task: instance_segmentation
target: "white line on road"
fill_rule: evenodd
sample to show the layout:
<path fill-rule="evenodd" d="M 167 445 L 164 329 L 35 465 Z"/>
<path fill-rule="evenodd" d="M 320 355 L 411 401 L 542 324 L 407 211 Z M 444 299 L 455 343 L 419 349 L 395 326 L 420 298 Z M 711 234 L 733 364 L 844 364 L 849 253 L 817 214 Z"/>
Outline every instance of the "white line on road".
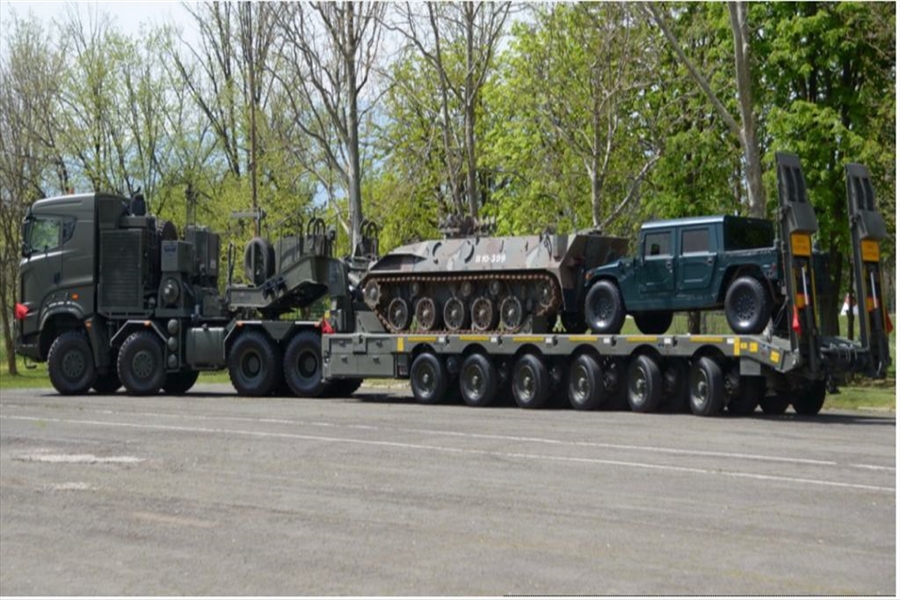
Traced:
<path fill-rule="evenodd" d="M 456 448 L 432 445 L 403 443 L 380 440 L 368 440 L 287 433 L 253 431 L 249 430 L 212 428 L 103 421 L 0 415 L 0 420 L 11 420 L 41 422 L 52 422 L 105 427 L 117 427 L 150 430 L 173 431 L 202 434 L 212 434 L 241 435 L 264 438 L 290 439 L 399 448 L 410 450 L 423 450 L 459 454 L 478 455 L 502 458 L 552 461 L 613 466 L 707 475 L 714 475 L 761 480 L 834 487 L 893 493 L 896 489 L 888 487 L 823 480 L 769 475 L 737 471 L 716 470 L 647 463 L 578 457 L 568 457 L 529 453 L 516 453 Z"/>

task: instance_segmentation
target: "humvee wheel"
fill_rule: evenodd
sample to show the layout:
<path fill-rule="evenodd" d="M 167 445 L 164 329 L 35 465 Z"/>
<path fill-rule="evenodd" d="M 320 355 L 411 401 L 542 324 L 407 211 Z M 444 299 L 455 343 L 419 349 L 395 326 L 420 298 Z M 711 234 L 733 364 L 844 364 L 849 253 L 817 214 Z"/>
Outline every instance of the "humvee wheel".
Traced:
<path fill-rule="evenodd" d="M 125 341 L 120 349 L 117 367 L 119 378 L 128 392 L 135 395 L 148 395 L 157 394 L 165 381 L 164 351 L 162 342 L 154 332 L 144 330 L 133 333 Z"/>
<path fill-rule="evenodd" d="M 589 354 L 581 354 L 573 360 L 569 370 L 568 383 L 568 396 L 571 406 L 578 410 L 592 410 L 602 405 L 605 398 L 601 367 L 595 358 Z"/>
<path fill-rule="evenodd" d="M 423 352 L 416 357 L 410 368 L 410 382 L 412 391 L 416 401 L 422 404 L 435 404 L 441 402 L 446 395 L 448 390 L 449 377 L 443 362 L 430 352 Z"/>
<path fill-rule="evenodd" d="M 415 309 L 415 316 L 418 328 L 422 330 L 429 331 L 435 329 L 438 323 L 439 314 L 436 305 L 435 300 L 430 297 L 426 296 L 421 298 L 416 302 Z"/>
<path fill-rule="evenodd" d="M 172 395 L 182 395 L 191 389 L 197 381 L 199 376 L 199 371 L 193 370 L 189 371 L 185 371 L 172 373 L 168 373 L 162 388 L 165 393 Z"/>
<path fill-rule="evenodd" d="M 751 276 L 742 276 L 734 280 L 729 287 L 726 294 L 724 307 L 727 321 L 732 330 L 739 334 L 758 334 L 763 332 L 769 320 L 773 308 L 770 296 L 761 282 Z"/>
<path fill-rule="evenodd" d="M 618 286 L 610 280 L 600 280 L 593 285 L 587 294 L 584 313 L 588 324 L 594 333 L 614 334 L 620 331 L 624 322 L 626 311 Z"/>
<path fill-rule="evenodd" d="M 792 404 L 796 413 L 801 415 L 812 416 L 817 415 L 820 411 L 824 403 L 826 394 L 826 382 L 823 380 L 814 382 L 807 388 L 798 392 L 794 397 Z"/>
<path fill-rule="evenodd" d="M 546 366 L 540 358 L 532 354 L 525 354 L 518 359 L 513 369 L 511 380 L 512 392 L 517 405 L 522 408 L 541 408 L 546 405 L 551 392 L 550 375 Z"/>
<path fill-rule="evenodd" d="M 95 379 L 95 370 L 92 351 L 86 336 L 77 331 L 68 331 L 59 335 L 54 341 L 49 351 L 48 360 L 48 368 L 51 382 L 56 390 L 62 395 L 77 395 L 87 393 Z"/>
<path fill-rule="evenodd" d="M 725 392 L 724 377 L 720 365 L 712 358 L 704 356 L 696 360 L 691 367 L 689 387 L 690 391 L 689 401 L 691 410 L 696 416 L 714 416 L 720 413 L 724 405 Z"/>
<path fill-rule="evenodd" d="M 403 331 L 409 328 L 411 318 L 408 303 L 402 298 L 397 297 L 392 299 L 388 307 L 388 323 L 392 330 L 396 332 Z"/>
<path fill-rule="evenodd" d="M 259 331 L 249 331 L 239 335 L 229 353 L 228 365 L 231 382 L 239 394 L 247 396 L 267 396 L 275 390 L 282 378 L 282 367 L 278 347 L 263 333 Z"/>
<path fill-rule="evenodd" d="M 673 312 L 669 311 L 657 311 L 653 312 L 639 313 L 634 315 L 635 324 L 642 333 L 649 335 L 659 335 L 665 333 L 669 328 L 673 320 Z"/>
<path fill-rule="evenodd" d="M 327 385 L 322 376 L 321 349 L 321 338 L 317 332 L 306 330 L 295 335 L 288 345 L 284 357 L 283 368 L 284 378 L 293 393 L 299 397 L 318 397 L 325 393 Z"/>
<path fill-rule="evenodd" d="M 467 312 L 463 301 L 455 297 L 450 299 L 445 303 L 443 313 L 445 326 L 451 331 L 458 331 L 465 328 L 467 320 Z"/>
<path fill-rule="evenodd" d="M 468 406 L 477 407 L 491 406 L 496 401 L 499 384 L 499 376 L 496 368 L 488 358 L 481 354 L 475 353 L 467 357 L 462 364 L 459 377 L 460 392 L 463 400 Z"/>
<path fill-rule="evenodd" d="M 663 385 L 662 377 L 658 363 L 648 355 L 639 355 L 629 365 L 627 378 L 628 392 L 628 401 L 631 411 L 644 413 L 657 411 L 662 399 Z"/>

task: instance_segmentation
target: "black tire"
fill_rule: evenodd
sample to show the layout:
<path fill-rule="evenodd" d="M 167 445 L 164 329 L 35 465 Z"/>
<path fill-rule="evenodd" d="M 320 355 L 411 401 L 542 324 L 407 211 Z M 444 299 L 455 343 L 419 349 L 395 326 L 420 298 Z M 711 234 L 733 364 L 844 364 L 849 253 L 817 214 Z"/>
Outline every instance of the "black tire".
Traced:
<path fill-rule="evenodd" d="M 606 397 L 603 383 L 601 366 L 595 358 L 589 354 L 581 354 L 574 359 L 570 365 L 567 384 L 569 404 L 577 410 L 593 410 L 598 408 L 603 404 Z"/>
<path fill-rule="evenodd" d="M 488 358 L 481 354 L 476 353 L 470 355 L 463 361 L 459 376 L 459 387 L 463 402 L 467 405 L 473 407 L 484 407 L 493 405 L 497 399 L 497 395 L 499 383 L 499 376 L 496 368 Z"/>
<path fill-rule="evenodd" d="M 523 354 L 514 365 L 511 377 L 511 387 L 514 400 L 519 407 L 530 409 L 543 408 L 547 403 L 551 390 L 549 371 L 543 361 L 538 357 L 532 354 Z"/>
<path fill-rule="evenodd" d="M 587 329 L 587 324 L 583 315 L 577 313 L 567 312 L 563 312 L 560 316 L 561 323 L 566 333 L 573 334 L 583 334 Z"/>
<path fill-rule="evenodd" d="M 699 416 L 715 416 L 721 413 L 724 406 L 725 392 L 724 377 L 721 367 L 713 358 L 703 356 L 693 362 L 690 373 L 689 392 L 689 402 L 692 413 Z"/>
<path fill-rule="evenodd" d="M 634 314 L 635 324 L 642 333 L 649 335 L 660 335 L 665 333 L 671 325 L 673 320 L 673 312 L 669 311 L 658 311 L 654 312 L 650 312 Z"/>
<path fill-rule="evenodd" d="M 628 370 L 627 380 L 628 396 L 628 403 L 632 411 L 642 413 L 654 412 L 658 410 L 663 396 L 663 384 L 662 377 L 658 363 L 652 358 L 646 355 L 639 355 L 631 361 Z"/>
<path fill-rule="evenodd" d="M 52 385 L 61 395 L 77 395 L 86 393 L 91 388 L 96 374 L 91 347 L 87 338 L 81 331 L 67 331 L 59 335 L 54 341 L 50 348 L 48 356 L 48 369 Z"/>
<path fill-rule="evenodd" d="M 763 332 L 771 316 L 773 305 L 772 299 L 763 285 L 758 279 L 748 276 L 742 276 L 734 280 L 728 288 L 725 299 L 725 312 L 727 321 L 731 329 L 737 334 L 758 334 Z"/>
<path fill-rule="evenodd" d="M 421 404 L 436 404 L 444 400 L 447 395 L 451 382 L 444 363 L 430 352 L 423 352 L 416 357 L 410 368 L 410 383 L 414 398 Z"/>
<path fill-rule="evenodd" d="M 791 403 L 791 399 L 785 392 L 780 392 L 773 395 L 765 396 L 760 402 L 760 407 L 765 415 L 783 415 Z"/>
<path fill-rule="evenodd" d="M 182 395 L 191 389 L 197 381 L 199 376 L 199 371 L 193 370 L 187 371 L 168 373 L 162 388 L 165 393 L 172 395 Z"/>
<path fill-rule="evenodd" d="M 274 274 L 275 260 L 275 255 L 274 248 L 266 239 L 259 237 L 255 237 L 248 242 L 245 249 L 244 258 L 244 262 L 245 278 L 255 286 L 260 286 Z"/>
<path fill-rule="evenodd" d="M 123 386 L 116 372 L 114 371 L 110 371 L 103 374 L 97 374 L 93 383 L 92 388 L 95 392 L 101 395 L 113 394 Z"/>
<path fill-rule="evenodd" d="M 794 397 L 792 404 L 794 409 L 797 414 L 807 416 L 813 416 L 818 414 L 824 404 L 827 389 L 826 382 L 823 380 L 814 382 L 805 389 L 798 392 Z"/>
<path fill-rule="evenodd" d="M 740 381 L 740 386 L 739 391 L 734 397 L 729 400 L 727 407 L 727 412 L 732 415 L 741 416 L 745 416 L 753 414 L 760 403 L 765 396 L 766 390 L 766 381 L 764 377 L 742 377 Z"/>
<path fill-rule="evenodd" d="M 328 387 L 326 395 L 335 398 L 339 398 L 352 396 L 354 392 L 356 392 L 363 383 L 363 379 L 354 378 L 350 379 L 340 379 L 328 381 Z"/>
<path fill-rule="evenodd" d="M 661 410 L 671 413 L 686 413 L 689 409 L 688 391 L 689 385 L 689 370 L 686 359 L 669 359 L 663 374 L 663 399 L 661 405 Z"/>
<path fill-rule="evenodd" d="M 624 323 L 626 312 L 624 303 L 617 285 L 609 280 L 599 280 L 591 287 L 586 297 L 584 314 L 588 325 L 594 333 L 605 334 L 614 334 L 619 333 Z"/>
<path fill-rule="evenodd" d="M 277 387 L 282 379 L 282 369 L 281 358 L 276 345 L 263 332 L 251 330 L 240 334 L 228 353 L 228 361 L 229 375 L 233 386 L 240 395 L 258 397 L 270 395 Z"/>
<path fill-rule="evenodd" d="M 164 362 L 164 350 L 162 340 L 152 331 L 143 330 L 131 334 L 122 345 L 119 353 L 117 369 L 119 378 L 127 391 L 134 395 L 152 395 L 158 393 L 165 381 L 166 377 Z"/>
<path fill-rule="evenodd" d="M 285 380 L 293 393 L 299 397 L 316 398 L 324 395 L 330 390 L 323 377 L 322 364 L 321 337 L 316 331 L 304 330 L 295 335 L 288 345 L 284 355 L 283 372 Z"/>

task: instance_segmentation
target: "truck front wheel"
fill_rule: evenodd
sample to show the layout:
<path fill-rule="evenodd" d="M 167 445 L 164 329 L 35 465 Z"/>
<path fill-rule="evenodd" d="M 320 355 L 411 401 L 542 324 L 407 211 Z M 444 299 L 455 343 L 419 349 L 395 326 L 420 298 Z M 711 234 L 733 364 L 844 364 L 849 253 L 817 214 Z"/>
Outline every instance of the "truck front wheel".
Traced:
<path fill-rule="evenodd" d="M 146 395 L 157 394 L 165 381 L 166 375 L 163 359 L 164 355 L 162 342 L 154 332 L 146 331 L 139 331 L 130 335 L 123 344 L 119 353 L 118 362 L 118 372 L 119 378 L 128 392 L 134 395 Z"/>
<path fill-rule="evenodd" d="M 626 312 L 623 299 L 617 285 L 610 280 L 600 280 L 593 285 L 587 295 L 585 302 L 585 317 L 589 326 L 594 333 L 605 334 L 618 334 L 624 323 Z"/>
<path fill-rule="evenodd" d="M 85 335 L 78 331 L 68 331 L 59 335 L 54 341 L 50 348 L 48 356 L 48 366 L 51 382 L 56 390 L 63 395 L 77 395 L 86 393 L 91 387 L 95 378 L 95 369 L 91 347 Z"/>
<path fill-rule="evenodd" d="M 742 276 L 734 280 L 729 287 L 725 299 L 725 313 L 728 324 L 735 333 L 745 335 L 762 333 L 767 325 L 773 309 L 773 302 L 762 283 L 756 278 L 748 276 Z"/>

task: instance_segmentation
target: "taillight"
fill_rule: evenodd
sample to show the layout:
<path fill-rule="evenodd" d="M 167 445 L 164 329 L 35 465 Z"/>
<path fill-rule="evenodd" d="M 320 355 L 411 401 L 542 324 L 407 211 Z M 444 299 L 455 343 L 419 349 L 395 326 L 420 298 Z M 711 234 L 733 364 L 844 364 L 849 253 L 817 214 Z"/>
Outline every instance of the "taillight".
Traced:
<path fill-rule="evenodd" d="M 24 321 L 29 312 L 29 308 L 25 305 L 21 303 L 15 303 L 14 313 L 15 319 L 20 321 Z"/>
<path fill-rule="evenodd" d="M 799 318 L 799 312 L 796 303 L 793 307 L 793 312 L 792 327 L 793 331 L 797 334 L 801 334 L 802 330 Z"/>

